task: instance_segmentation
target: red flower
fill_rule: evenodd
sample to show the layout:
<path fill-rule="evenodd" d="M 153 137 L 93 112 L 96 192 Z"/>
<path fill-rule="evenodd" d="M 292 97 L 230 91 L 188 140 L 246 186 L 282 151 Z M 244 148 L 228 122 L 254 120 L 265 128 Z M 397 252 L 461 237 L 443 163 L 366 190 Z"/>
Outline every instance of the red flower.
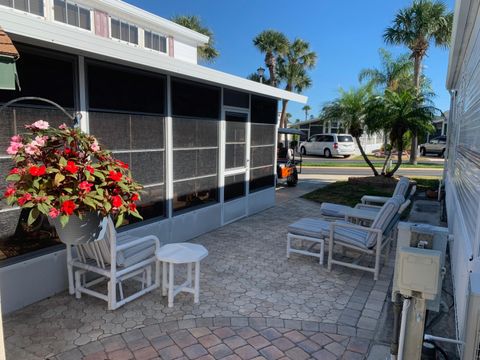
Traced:
<path fill-rule="evenodd" d="M 122 198 L 120 196 L 116 195 L 117 196 L 112 196 L 112 205 L 117 208 L 121 207 L 123 203 Z"/>
<path fill-rule="evenodd" d="M 121 181 L 122 177 L 122 173 L 111 170 L 109 173 L 109 178 L 114 181 L 118 182 Z"/>
<path fill-rule="evenodd" d="M 121 167 L 125 169 L 128 169 L 129 167 L 129 165 L 119 160 L 116 160 L 116 163 Z"/>
<path fill-rule="evenodd" d="M 11 186 L 9 186 L 6 190 L 4 194 L 5 199 L 6 198 L 10 197 L 14 195 L 16 191 L 15 187 Z"/>
<path fill-rule="evenodd" d="M 131 201 L 138 201 L 139 199 L 139 195 L 136 193 L 134 193 L 131 198 Z"/>
<path fill-rule="evenodd" d="M 74 202 L 70 200 L 67 200 L 63 202 L 61 206 L 61 210 L 64 214 L 68 215 L 72 215 L 76 207 L 76 206 Z"/>
<path fill-rule="evenodd" d="M 66 148 L 65 147 L 64 152 L 66 155 L 70 155 L 72 153 L 72 149 L 68 148 Z"/>
<path fill-rule="evenodd" d="M 95 170 L 92 166 L 88 165 L 84 168 L 89 172 L 91 173 L 89 174 L 93 174 Z"/>
<path fill-rule="evenodd" d="M 69 172 L 73 174 L 77 173 L 78 169 L 78 168 L 73 161 L 68 161 L 67 164 L 67 166 L 65 166 L 65 169 Z"/>
<path fill-rule="evenodd" d="M 87 181 L 83 181 L 78 185 L 79 189 L 83 190 L 87 193 L 91 191 L 91 187 L 94 185 L 90 183 Z"/>
<path fill-rule="evenodd" d="M 18 204 L 21 206 L 25 205 L 24 204 L 32 199 L 32 195 L 29 193 L 25 193 L 22 197 L 18 199 Z"/>
<path fill-rule="evenodd" d="M 20 169 L 16 168 L 13 168 L 9 173 L 9 175 L 16 174 L 20 174 Z"/>
<path fill-rule="evenodd" d="M 41 165 L 43 166 L 31 166 L 29 170 L 30 175 L 35 176 L 41 176 L 45 174 L 46 173 L 46 169 L 45 165 Z"/>
<path fill-rule="evenodd" d="M 136 205 L 133 203 L 131 203 L 127 206 L 129 206 L 129 210 L 133 212 L 137 211 L 136 210 Z"/>

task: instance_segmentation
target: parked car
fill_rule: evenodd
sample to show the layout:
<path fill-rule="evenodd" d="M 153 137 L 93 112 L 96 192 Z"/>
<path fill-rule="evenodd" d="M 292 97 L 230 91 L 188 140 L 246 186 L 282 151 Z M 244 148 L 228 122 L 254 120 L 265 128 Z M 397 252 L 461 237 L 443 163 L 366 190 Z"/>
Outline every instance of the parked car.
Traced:
<path fill-rule="evenodd" d="M 440 136 L 430 140 L 428 143 L 421 144 L 420 147 L 420 153 L 422 156 L 426 156 L 426 154 L 431 153 L 438 154 L 438 156 L 443 156 L 445 152 L 446 146 L 446 136 Z"/>
<path fill-rule="evenodd" d="M 300 151 L 302 155 L 312 154 L 319 155 L 324 155 L 325 157 L 342 156 L 346 158 L 355 153 L 355 144 L 352 136 L 348 134 L 317 134 L 311 136 L 308 140 L 301 143 L 300 146 Z"/>

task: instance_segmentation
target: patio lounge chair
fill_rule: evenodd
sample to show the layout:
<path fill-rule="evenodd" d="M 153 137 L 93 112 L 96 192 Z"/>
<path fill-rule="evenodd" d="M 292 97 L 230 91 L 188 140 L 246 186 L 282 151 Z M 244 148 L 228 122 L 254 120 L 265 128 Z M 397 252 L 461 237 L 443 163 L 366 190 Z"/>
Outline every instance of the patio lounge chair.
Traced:
<path fill-rule="evenodd" d="M 364 195 L 361 199 L 361 203 L 363 204 L 378 205 L 382 205 L 388 201 L 391 197 L 379 196 Z M 406 198 L 410 182 L 407 177 L 401 177 L 396 186 L 392 197 L 396 195 L 402 195 Z"/>
<path fill-rule="evenodd" d="M 381 209 L 382 205 L 376 205 L 361 203 L 358 204 L 353 208 L 345 205 L 323 202 L 320 208 L 321 217 L 330 220 L 338 220 L 345 219 L 351 215 L 353 209 L 367 212 L 371 212 L 375 214 Z M 413 185 L 405 200 L 406 201 L 412 198 L 416 191 L 416 185 Z M 403 194 L 395 194 L 392 196 L 403 195 Z M 355 211 L 353 212 L 357 213 L 360 211 Z M 391 198 L 386 198 L 387 200 Z"/>
<path fill-rule="evenodd" d="M 108 302 L 108 309 L 113 310 L 129 302 L 160 286 L 160 268 L 155 253 L 160 247 L 160 243 L 157 237 L 152 235 L 140 238 L 117 233 L 110 217 L 103 219 L 102 228 L 98 237 L 95 241 L 74 245 L 66 245 L 73 247 L 76 256 L 68 260 L 69 271 L 74 273 L 75 277 L 73 286 L 76 297 L 80 299 L 82 292 Z M 140 288 L 128 296 L 124 295 L 123 281 L 129 279 L 139 281 Z M 107 294 L 91 288 L 107 280 Z M 152 269 L 155 277 L 152 281 Z M 117 297 L 117 286 L 119 295 Z"/>
<path fill-rule="evenodd" d="M 292 224 L 288 228 L 287 243 L 287 258 L 291 252 L 320 257 L 320 255 L 309 251 L 295 249 L 291 248 L 291 241 L 296 238 L 313 242 L 313 246 L 317 243 L 323 245 L 323 241 L 327 240 L 329 244 L 328 269 L 331 270 L 332 264 L 337 264 L 357 269 L 369 271 L 374 273 L 374 279 L 377 281 L 380 267 L 380 258 L 384 249 L 385 251 L 385 262 L 389 254 L 389 246 L 402 212 L 410 205 L 410 200 L 404 202 L 402 197 L 398 196 L 392 198 L 385 203 L 375 217 L 371 226 L 364 226 L 343 221 L 336 221 L 332 222 L 321 219 L 304 218 Z M 333 259 L 334 245 L 338 245 L 375 256 L 375 268 L 368 267 Z"/>

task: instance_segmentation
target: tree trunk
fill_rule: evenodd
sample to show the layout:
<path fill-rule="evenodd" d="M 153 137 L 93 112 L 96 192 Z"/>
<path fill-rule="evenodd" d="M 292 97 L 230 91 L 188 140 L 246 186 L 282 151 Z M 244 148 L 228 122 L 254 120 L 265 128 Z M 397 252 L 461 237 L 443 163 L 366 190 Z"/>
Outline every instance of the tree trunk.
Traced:
<path fill-rule="evenodd" d="M 388 177 L 392 177 L 395 173 L 400 167 L 402 163 L 403 145 L 403 135 L 399 137 L 397 149 L 398 153 L 398 157 L 397 162 L 394 168 L 385 175 Z"/>
<path fill-rule="evenodd" d="M 384 164 L 382 168 L 381 175 L 385 175 L 386 167 L 388 163 L 390 160 L 392 154 L 392 150 L 391 148 L 389 152 L 388 150 L 388 155 L 386 156 Z"/>
<path fill-rule="evenodd" d="M 272 86 L 277 87 L 276 72 L 276 62 L 275 58 L 273 54 L 267 54 L 265 60 L 265 62 L 269 70 L 270 79 L 269 79 L 271 87 Z"/>
<path fill-rule="evenodd" d="M 374 174 L 374 176 L 378 176 L 379 175 L 378 172 L 375 167 L 369 159 L 364 150 L 362 145 L 361 145 L 359 137 L 355 137 L 356 142 L 361 154 L 365 161 L 369 166 L 372 170 Z"/>
<path fill-rule="evenodd" d="M 418 93 L 420 90 L 421 71 L 422 61 L 422 56 L 417 53 L 414 57 L 414 86 Z M 418 149 L 418 135 L 416 131 L 412 131 L 412 139 L 410 152 L 410 156 L 409 160 L 410 164 L 417 165 Z"/>
<path fill-rule="evenodd" d="M 283 99 L 282 102 L 282 108 L 280 118 L 279 127 L 281 128 L 285 128 L 287 127 L 286 118 L 286 111 L 288 103 L 288 100 Z M 287 134 L 285 134 L 284 139 L 285 143 L 287 139 Z M 280 135 L 279 137 L 280 141 L 281 141 Z"/>

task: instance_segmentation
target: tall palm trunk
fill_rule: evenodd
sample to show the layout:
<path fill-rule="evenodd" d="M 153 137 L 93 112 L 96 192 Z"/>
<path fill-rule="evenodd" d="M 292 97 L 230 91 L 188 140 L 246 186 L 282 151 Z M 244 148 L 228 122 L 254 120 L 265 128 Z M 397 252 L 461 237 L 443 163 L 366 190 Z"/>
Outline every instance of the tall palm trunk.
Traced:
<path fill-rule="evenodd" d="M 276 72 L 276 61 L 274 56 L 273 53 L 267 53 L 265 59 L 265 63 L 267 66 L 269 70 L 270 80 L 270 85 L 277 87 Z"/>
<path fill-rule="evenodd" d="M 360 138 L 357 136 L 353 137 L 355 138 L 357 145 L 365 162 L 367 163 L 373 172 L 375 177 L 379 175 L 378 172 L 375 167 L 369 159 L 364 150 L 362 144 L 361 146 Z"/>
<path fill-rule="evenodd" d="M 419 54 L 414 54 L 414 85 L 417 92 L 420 90 L 421 68 L 422 62 L 422 56 Z M 412 134 L 410 154 L 409 163 L 415 165 L 417 164 L 418 140 L 418 134 L 415 130 Z"/>
<path fill-rule="evenodd" d="M 397 162 L 395 167 L 384 176 L 388 177 L 392 177 L 395 173 L 400 167 L 402 163 L 403 145 L 403 135 L 399 137 L 398 144 L 397 148 L 398 156 Z"/>

